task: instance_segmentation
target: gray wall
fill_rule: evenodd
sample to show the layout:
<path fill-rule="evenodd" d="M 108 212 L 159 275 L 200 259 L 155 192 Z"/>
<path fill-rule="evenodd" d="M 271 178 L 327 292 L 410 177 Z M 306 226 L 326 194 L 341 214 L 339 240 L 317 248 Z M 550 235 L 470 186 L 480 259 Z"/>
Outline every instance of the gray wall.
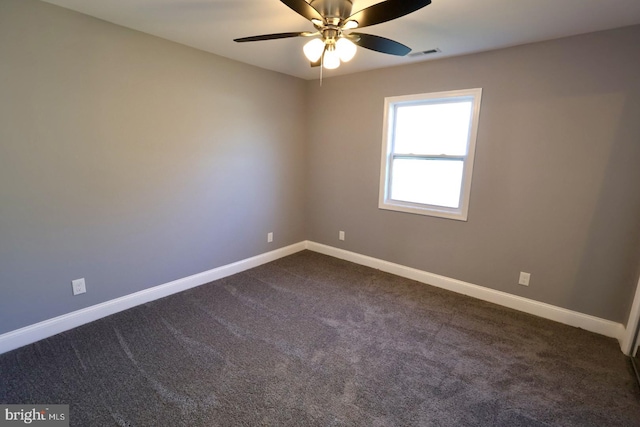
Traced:
<path fill-rule="evenodd" d="M 305 83 L 298 79 L 248 66 L 32 0 L 0 0 L 0 333 L 304 240 Z M 85 276 L 89 293 L 73 298 L 70 280 Z M 266 244 L 266 233 L 275 232 L 274 244 Z"/>
<path fill-rule="evenodd" d="M 317 82 L 309 82 L 309 155 L 307 211 L 308 239 L 619 322 L 626 322 L 637 278 L 640 255 L 640 60 L 640 26 L 466 56 L 327 79 L 320 88 Z M 384 97 L 478 87 L 484 88 L 468 222 L 462 222 L 377 209 Z M 530 288 L 517 285 L 519 271 L 532 272 Z M 346 231 L 346 242 L 338 241 L 338 230 Z"/>

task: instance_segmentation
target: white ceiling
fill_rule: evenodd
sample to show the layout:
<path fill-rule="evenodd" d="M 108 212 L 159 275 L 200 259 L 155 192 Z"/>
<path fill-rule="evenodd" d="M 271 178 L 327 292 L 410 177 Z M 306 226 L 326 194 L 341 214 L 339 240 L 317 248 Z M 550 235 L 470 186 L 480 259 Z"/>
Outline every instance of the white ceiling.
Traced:
<path fill-rule="evenodd" d="M 399 57 L 360 49 L 353 60 L 337 69 L 323 72 L 325 77 L 487 50 L 637 24 L 640 24 L 640 0 L 433 0 L 431 5 L 411 14 L 386 23 L 364 28 L 359 31 L 393 39 L 412 48 L 414 52 L 438 48 L 442 53 L 421 57 Z M 234 43 L 233 38 L 281 32 L 314 31 L 310 23 L 278 0 L 43 0 L 48 2 L 117 24 L 246 63 L 306 79 L 319 78 L 319 69 L 310 67 L 302 52 L 302 47 L 308 39 L 295 38 L 244 43 Z M 375 3 L 379 0 L 354 0 L 353 13 Z"/>

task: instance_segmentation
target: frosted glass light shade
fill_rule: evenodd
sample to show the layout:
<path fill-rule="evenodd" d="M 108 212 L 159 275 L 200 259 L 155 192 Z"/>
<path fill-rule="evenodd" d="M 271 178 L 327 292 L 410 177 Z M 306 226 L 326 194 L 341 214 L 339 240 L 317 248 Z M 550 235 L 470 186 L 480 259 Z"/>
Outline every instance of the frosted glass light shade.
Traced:
<path fill-rule="evenodd" d="M 317 62 L 321 57 L 325 48 L 324 42 L 320 39 L 315 38 L 306 43 L 303 48 L 303 51 L 308 60 L 312 62 Z"/>
<path fill-rule="evenodd" d="M 336 49 L 341 60 L 341 61 L 346 62 L 350 61 L 354 57 L 356 53 L 357 47 L 354 43 L 349 40 L 345 38 L 340 38 L 336 43 Z"/>
<path fill-rule="evenodd" d="M 331 49 L 328 48 L 324 54 L 323 64 L 324 68 L 329 69 L 334 69 L 339 67 L 340 63 L 340 57 L 338 53 L 335 48 Z"/>

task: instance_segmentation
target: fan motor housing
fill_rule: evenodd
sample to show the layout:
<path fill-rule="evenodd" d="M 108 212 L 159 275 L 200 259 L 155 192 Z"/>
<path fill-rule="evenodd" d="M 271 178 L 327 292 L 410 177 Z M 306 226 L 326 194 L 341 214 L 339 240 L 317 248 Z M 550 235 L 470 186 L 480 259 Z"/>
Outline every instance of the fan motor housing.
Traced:
<path fill-rule="evenodd" d="M 330 24 L 337 25 L 339 21 L 342 21 L 351 16 L 352 6 L 352 0 L 311 0 L 310 5 L 316 9 L 325 19 Z M 338 22 L 331 22 L 332 20 L 336 20 L 336 17 Z"/>

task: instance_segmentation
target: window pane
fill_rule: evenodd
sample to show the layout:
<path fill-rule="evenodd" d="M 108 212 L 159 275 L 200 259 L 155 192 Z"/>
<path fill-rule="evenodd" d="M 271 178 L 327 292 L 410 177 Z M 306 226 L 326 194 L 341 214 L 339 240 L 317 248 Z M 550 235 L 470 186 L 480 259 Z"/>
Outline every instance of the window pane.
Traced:
<path fill-rule="evenodd" d="M 395 115 L 395 129 L 394 152 L 403 154 L 460 155 L 466 155 L 471 117 L 472 101 L 461 101 L 416 105 L 401 105 L 396 108 Z"/>
<path fill-rule="evenodd" d="M 391 194 L 391 199 L 410 202 L 454 208 L 458 208 L 459 204 L 464 163 L 463 161 L 445 160 L 403 159 L 394 159 L 392 167 Z"/>

